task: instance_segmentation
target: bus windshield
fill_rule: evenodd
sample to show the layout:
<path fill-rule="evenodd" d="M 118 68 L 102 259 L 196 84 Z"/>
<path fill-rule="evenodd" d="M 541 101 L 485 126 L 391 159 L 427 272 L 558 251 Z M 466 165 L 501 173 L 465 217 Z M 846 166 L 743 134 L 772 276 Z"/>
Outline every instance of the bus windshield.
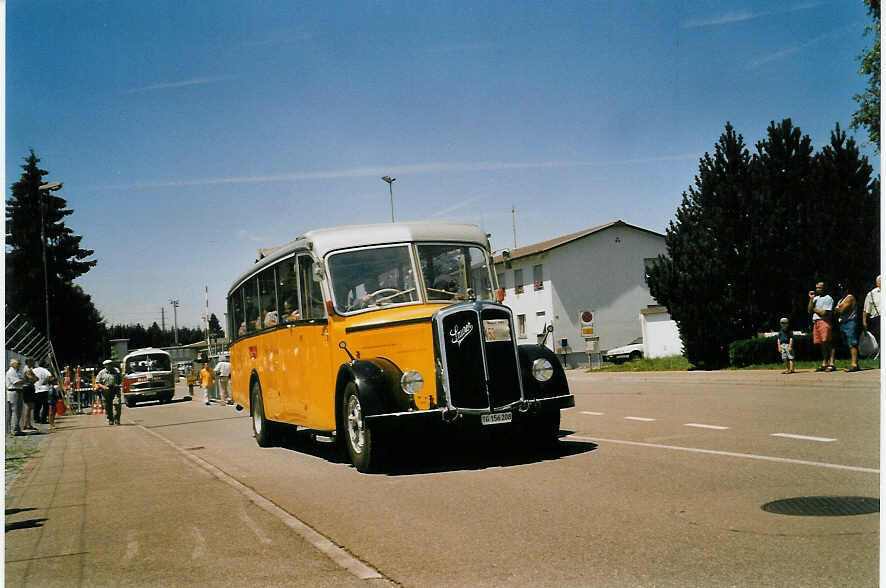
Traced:
<path fill-rule="evenodd" d="M 339 311 L 347 312 L 418 301 L 418 295 L 411 258 L 408 246 L 403 245 L 355 250 L 332 255 L 329 259 L 329 267 L 335 306 Z"/>
<path fill-rule="evenodd" d="M 490 274 L 486 252 L 478 246 L 447 244 L 419 244 L 417 248 L 423 278 L 427 291 L 428 301 L 454 301 L 470 299 L 493 300 Z"/>

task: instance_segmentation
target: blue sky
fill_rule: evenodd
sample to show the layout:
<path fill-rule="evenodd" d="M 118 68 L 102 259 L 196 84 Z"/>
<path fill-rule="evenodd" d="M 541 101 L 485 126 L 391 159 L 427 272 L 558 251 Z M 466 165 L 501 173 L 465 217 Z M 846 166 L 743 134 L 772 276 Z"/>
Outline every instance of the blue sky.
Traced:
<path fill-rule="evenodd" d="M 390 220 L 388 187 L 379 176 L 393 175 L 396 220 L 456 220 L 484 226 L 496 249 L 513 246 L 511 207 L 516 209 L 517 243 L 522 246 L 618 219 L 663 233 L 698 169 L 698 158 L 712 147 L 730 120 L 752 150 L 771 121 L 789 117 L 822 148 L 836 123 L 847 129 L 864 83 L 855 57 L 873 42 L 861 33 L 870 22 L 861 0 L 786 2 L 659 1 L 495 2 L 81 1 L 11 0 L 6 5 L 6 187 L 19 178 L 21 161 L 32 147 L 75 213 L 66 220 L 99 262 L 80 282 L 109 323 L 159 321 L 162 306 L 171 325 L 170 297 L 180 299 L 179 324 L 197 326 L 204 309 L 204 286 L 209 286 L 210 310 L 223 318 L 225 293 L 233 280 L 255 259 L 257 248 L 284 243 L 313 228 Z M 863 132 L 850 131 L 879 173 L 879 159 Z"/>

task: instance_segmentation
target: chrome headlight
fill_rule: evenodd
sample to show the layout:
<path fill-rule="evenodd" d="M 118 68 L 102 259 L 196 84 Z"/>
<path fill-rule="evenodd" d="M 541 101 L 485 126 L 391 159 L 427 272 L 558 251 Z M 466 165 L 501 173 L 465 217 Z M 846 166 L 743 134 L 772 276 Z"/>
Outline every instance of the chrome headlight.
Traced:
<path fill-rule="evenodd" d="M 532 366 L 531 371 L 534 378 L 540 382 L 546 382 L 553 376 L 553 367 L 549 360 L 543 358 L 534 359 Z"/>
<path fill-rule="evenodd" d="M 408 370 L 403 373 L 400 381 L 401 387 L 404 392 L 411 395 L 417 394 L 422 388 L 424 383 L 422 375 L 418 372 L 413 370 Z"/>

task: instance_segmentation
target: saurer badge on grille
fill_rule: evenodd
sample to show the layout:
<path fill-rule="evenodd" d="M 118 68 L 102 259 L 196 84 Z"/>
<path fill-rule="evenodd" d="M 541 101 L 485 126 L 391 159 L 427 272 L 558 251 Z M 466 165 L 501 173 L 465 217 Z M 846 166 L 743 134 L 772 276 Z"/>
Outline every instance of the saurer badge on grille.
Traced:
<path fill-rule="evenodd" d="M 473 330 L 473 326 L 470 322 L 461 327 L 455 326 L 449 333 L 451 338 L 451 342 L 460 346 L 462 342 Z"/>

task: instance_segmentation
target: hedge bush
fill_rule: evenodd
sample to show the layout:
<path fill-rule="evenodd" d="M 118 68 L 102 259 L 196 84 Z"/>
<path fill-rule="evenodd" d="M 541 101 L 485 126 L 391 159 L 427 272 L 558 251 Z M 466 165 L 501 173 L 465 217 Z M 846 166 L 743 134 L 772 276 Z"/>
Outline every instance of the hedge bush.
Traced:
<path fill-rule="evenodd" d="M 752 365 L 782 363 L 781 355 L 776 346 L 776 336 L 771 337 L 761 337 L 734 341 L 729 346 L 729 358 L 731 367 L 746 367 Z M 794 343 L 793 349 L 795 361 L 818 361 L 822 358 L 818 345 L 813 344 L 811 335 L 795 335 L 793 339 Z M 839 334 L 837 334 L 838 339 L 835 343 L 837 359 L 849 359 L 848 347 L 839 340 Z"/>

